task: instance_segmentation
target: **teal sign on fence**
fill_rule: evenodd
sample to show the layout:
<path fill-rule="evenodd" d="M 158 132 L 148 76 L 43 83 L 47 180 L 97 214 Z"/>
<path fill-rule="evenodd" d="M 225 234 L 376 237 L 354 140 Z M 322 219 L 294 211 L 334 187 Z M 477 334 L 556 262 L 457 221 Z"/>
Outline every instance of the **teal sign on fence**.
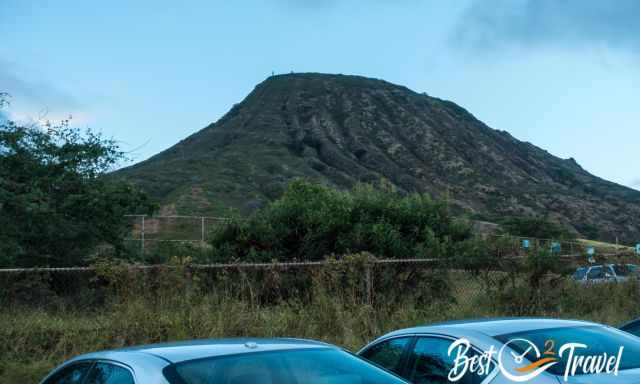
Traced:
<path fill-rule="evenodd" d="M 640 243 L 638 243 L 635 248 L 637 256 L 638 255 L 640 255 Z"/>
<path fill-rule="evenodd" d="M 595 255 L 595 248 L 593 246 L 589 246 L 587 249 L 587 255 L 591 256 Z"/>
<path fill-rule="evenodd" d="M 561 251 L 561 244 L 558 242 L 553 242 L 551 245 L 551 252 L 554 253 L 560 253 Z"/>
<path fill-rule="evenodd" d="M 522 247 L 525 249 L 529 249 L 530 247 L 530 240 L 526 239 L 525 238 L 522 242 Z"/>

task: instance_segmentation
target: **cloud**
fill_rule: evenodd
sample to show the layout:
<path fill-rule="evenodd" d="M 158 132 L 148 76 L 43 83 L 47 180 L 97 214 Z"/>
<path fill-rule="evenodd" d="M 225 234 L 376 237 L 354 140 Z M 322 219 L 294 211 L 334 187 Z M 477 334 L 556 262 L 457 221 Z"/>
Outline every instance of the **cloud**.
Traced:
<path fill-rule="evenodd" d="M 633 180 L 629 183 L 629 186 L 636 189 L 640 189 L 640 178 Z"/>
<path fill-rule="evenodd" d="M 451 40 L 454 45 L 477 52 L 488 52 L 512 48 L 531 48 L 553 46 L 580 48 L 612 48 L 640 54 L 640 0 L 618 0 L 614 1 L 600 0 L 472 0 L 471 4 L 464 12 L 453 32 Z"/>
<path fill-rule="evenodd" d="M 42 119 L 59 120 L 72 114 L 81 115 L 82 105 L 73 96 L 45 80 L 40 78 L 17 65 L 8 61 L 0 59 L 0 92 L 7 92 L 10 96 L 10 105 L 2 111 L 10 118 L 21 121 Z"/>

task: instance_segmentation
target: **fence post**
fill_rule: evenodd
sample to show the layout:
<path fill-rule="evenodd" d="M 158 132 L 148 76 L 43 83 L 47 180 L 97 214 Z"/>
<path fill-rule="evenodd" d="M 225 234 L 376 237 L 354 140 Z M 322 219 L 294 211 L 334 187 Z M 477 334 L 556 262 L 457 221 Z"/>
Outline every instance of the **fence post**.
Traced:
<path fill-rule="evenodd" d="M 367 304 L 371 306 L 372 306 L 372 297 L 373 293 L 372 278 L 372 264 L 368 261 L 365 267 L 365 274 L 366 292 L 366 296 Z"/>
<path fill-rule="evenodd" d="M 201 217 L 201 239 L 202 245 L 204 245 L 205 239 L 205 216 Z"/>
<path fill-rule="evenodd" d="M 144 259 L 145 247 L 145 217 L 143 214 L 141 217 L 141 255 Z"/>

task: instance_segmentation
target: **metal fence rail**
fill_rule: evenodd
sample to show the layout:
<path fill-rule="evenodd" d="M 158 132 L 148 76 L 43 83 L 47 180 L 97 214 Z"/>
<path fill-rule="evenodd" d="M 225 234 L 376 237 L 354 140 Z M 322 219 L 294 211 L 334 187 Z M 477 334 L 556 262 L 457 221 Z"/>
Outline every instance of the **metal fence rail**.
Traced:
<path fill-rule="evenodd" d="M 338 260 L 325 260 L 321 261 L 268 262 L 248 262 L 226 263 L 196 264 L 190 264 L 181 266 L 169 264 L 151 264 L 147 265 L 137 264 L 126 265 L 125 269 L 134 271 L 139 270 L 169 269 L 188 268 L 195 270 L 238 269 L 284 269 L 300 267 L 342 265 L 350 265 L 354 263 L 353 261 Z M 93 266 L 75 267 L 46 267 L 24 268 L 12 268 L 0 269 L 0 274 L 39 273 L 78 272 L 95 272 L 100 268 Z M 366 261 L 365 264 L 376 265 L 382 265 L 431 264 L 438 263 L 459 262 L 461 259 L 449 258 L 412 258 L 410 259 L 371 259 Z M 575 260 L 584 258 L 584 254 L 574 254 L 558 255 L 557 257 L 567 260 Z M 503 261 L 512 261 L 523 260 L 528 256 L 524 255 L 515 255 L 511 256 L 504 256 L 499 259 Z M 606 253 L 599 255 L 606 258 L 613 258 L 621 255 L 614 253 Z"/>
<path fill-rule="evenodd" d="M 287 262 L 270 262 L 226 263 L 198 264 L 189 264 L 187 268 L 204 270 L 211 269 L 253 269 L 270 268 L 283 269 L 299 267 L 339 265 L 354 264 L 350 261 L 336 260 L 334 261 L 309 261 Z M 0 269 L 0 273 L 10 274 L 15 273 L 43 273 L 96 271 L 99 268 L 92 266 L 85 267 L 23 268 Z M 448 259 L 436 258 L 417 258 L 415 259 L 379 259 L 367 261 L 367 263 L 374 264 L 427 264 L 446 261 Z M 183 268 L 183 266 L 169 265 L 165 264 L 149 265 L 141 265 L 134 264 L 126 266 L 127 270 L 151 270 L 160 268 L 167 269 L 172 269 Z"/>

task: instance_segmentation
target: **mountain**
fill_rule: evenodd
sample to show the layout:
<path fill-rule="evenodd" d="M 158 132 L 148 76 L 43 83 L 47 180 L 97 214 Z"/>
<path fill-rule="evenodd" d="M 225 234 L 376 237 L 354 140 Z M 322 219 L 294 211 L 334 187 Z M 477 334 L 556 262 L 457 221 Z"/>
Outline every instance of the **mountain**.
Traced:
<path fill-rule="evenodd" d="M 374 182 L 385 178 L 400 190 L 425 192 L 439 198 L 448 198 L 457 213 L 488 220 L 507 216 L 536 215 L 550 216 L 570 229 L 585 236 L 609 240 L 617 238 L 629 242 L 640 239 L 640 192 L 607 181 L 590 174 L 572 159 L 561 159 L 532 144 L 519 141 L 506 132 L 491 129 L 459 105 L 380 80 L 354 76 L 305 73 L 272 76 L 258 85 L 241 103 L 234 105 L 224 117 L 166 150 L 140 163 L 119 171 L 115 174 L 132 181 L 163 202 L 165 213 L 194 214 L 219 214 L 231 207 L 247 212 L 278 196 L 290 180 L 299 177 L 315 179 L 339 188 L 347 188 L 358 182 Z"/>

